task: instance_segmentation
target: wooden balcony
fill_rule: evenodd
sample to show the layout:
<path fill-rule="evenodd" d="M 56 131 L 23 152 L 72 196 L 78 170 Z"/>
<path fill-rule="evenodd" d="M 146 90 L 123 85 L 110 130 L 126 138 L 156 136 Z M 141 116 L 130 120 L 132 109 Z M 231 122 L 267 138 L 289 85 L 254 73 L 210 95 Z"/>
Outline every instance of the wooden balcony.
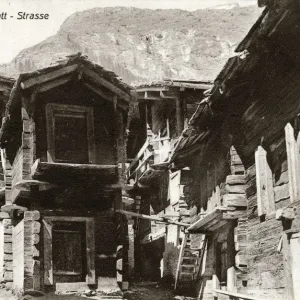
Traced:
<path fill-rule="evenodd" d="M 167 138 L 149 139 L 147 140 L 137 155 L 128 168 L 127 172 L 127 176 L 128 180 L 133 179 L 135 182 L 146 183 L 153 178 L 159 173 L 165 170 L 168 164 L 169 158 L 170 158 L 171 148 L 170 138 L 166 137 Z"/>
<path fill-rule="evenodd" d="M 245 191 L 245 175 L 227 175 L 224 186 L 221 193 L 221 189 L 219 185 L 215 187 L 213 192 L 207 201 L 206 210 L 202 210 L 192 221 L 191 225 L 188 229 L 189 232 L 194 233 L 198 233 L 207 234 L 211 233 L 220 228 L 226 224 L 235 220 L 245 217 L 246 213 L 247 203 L 247 199 Z"/>
<path fill-rule="evenodd" d="M 118 183 L 118 165 L 109 165 L 87 164 L 81 164 L 59 163 L 42 162 L 38 159 L 31 168 L 31 175 L 32 179 L 46 181 L 57 184 L 61 184 L 72 181 L 78 181 L 80 182 L 94 180 L 101 180 L 101 183 Z"/>
<path fill-rule="evenodd" d="M 188 226 L 187 230 L 192 233 L 197 233 L 208 234 L 220 228 L 229 222 L 230 222 L 239 218 L 244 212 L 245 211 L 240 211 L 238 210 L 234 207 L 223 207 L 219 206 L 214 209 L 206 214 L 201 214 L 200 218 L 196 221 L 189 227 Z"/>

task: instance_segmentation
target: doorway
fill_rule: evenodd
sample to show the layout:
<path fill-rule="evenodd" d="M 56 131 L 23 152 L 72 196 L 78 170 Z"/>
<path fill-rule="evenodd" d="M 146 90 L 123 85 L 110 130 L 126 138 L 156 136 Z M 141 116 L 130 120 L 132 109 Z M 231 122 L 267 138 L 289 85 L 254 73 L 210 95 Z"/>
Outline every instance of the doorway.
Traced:
<path fill-rule="evenodd" d="M 81 222 L 55 222 L 53 228 L 53 268 L 54 282 L 81 282 L 85 281 L 87 267 L 86 264 L 86 246 L 85 227 L 85 223 Z"/>

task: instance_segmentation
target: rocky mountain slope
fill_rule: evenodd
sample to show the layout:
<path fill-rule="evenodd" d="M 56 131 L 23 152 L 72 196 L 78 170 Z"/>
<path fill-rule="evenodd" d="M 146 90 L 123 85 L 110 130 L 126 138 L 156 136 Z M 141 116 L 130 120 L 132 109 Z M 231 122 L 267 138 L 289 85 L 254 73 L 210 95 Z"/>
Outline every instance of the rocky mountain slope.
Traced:
<path fill-rule="evenodd" d="M 25 72 L 44 67 L 69 54 L 81 52 L 104 67 L 115 72 L 127 82 L 133 84 L 155 81 L 165 78 L 172 78 L 206 80 L 213 80 L 237 45 L 255 22 L 261 12 L 257 7 L 236 7 L 235 5 L 233 9 L 209 9 L 193 11 L 175 10 L 155 10 L 119 7 L 109 8 L 97 8 L 73 14 L 61 26 L 57 34 L 32 47 L 22 50 L 10 63 L 0 65 L 0 74 L 15 76 L 21 72 Z"/>

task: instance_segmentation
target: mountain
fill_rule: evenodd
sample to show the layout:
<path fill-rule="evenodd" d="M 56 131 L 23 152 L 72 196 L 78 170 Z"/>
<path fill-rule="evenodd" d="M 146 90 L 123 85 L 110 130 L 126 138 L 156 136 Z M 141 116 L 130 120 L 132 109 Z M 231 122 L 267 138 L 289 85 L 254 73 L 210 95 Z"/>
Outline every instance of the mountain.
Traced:
<path fill-rule="evenodd" d="M 97 8 L 76 13 L 67 18 L 58 31 L 56 35 L 50 37 L 38 44 L 23 50 L 9 63 L 0 65 L 0 74 L 14 76 L 20 73 L 42 68 L 70 54 L 80 52 L 107 69 L 114 71 L 128 83 L 133 84 L 157 81 L 166 78 L 172 78 L 206 80 L 213 80 L 216 76 L 226 61 L 232 54 L 235 48 L 257 19 L 262 11 L 256 7 L 243 7 L 233 6 L 233 9 L 209 9 L 193 11 L 175 10 L 156 10 L 118 7 L 110 8 Z"/>

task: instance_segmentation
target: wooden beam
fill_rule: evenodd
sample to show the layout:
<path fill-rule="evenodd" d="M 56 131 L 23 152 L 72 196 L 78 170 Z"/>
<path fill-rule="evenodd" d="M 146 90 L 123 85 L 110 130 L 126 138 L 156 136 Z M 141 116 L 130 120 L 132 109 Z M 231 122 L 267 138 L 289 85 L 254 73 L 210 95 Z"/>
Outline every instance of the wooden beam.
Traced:
<path fill-rule="evenodd" d="M 175 94 L 171 95 L 169 95 L 165 92 L 164 91 L 160 91 L 160 95 L 161 99 L 169 99 L 173 100 L 176 99 Z"/>
<path fill-rule="evenodd" d="M 299 154 L 297 142 L 296 142 L 294 134 L 294 130 L 290 123 L 288 123 L 285 127 L 285 132 L 287 155 L 288 167 L 289 183 L 290 201 L 293 202 L 297 201 L 299 199 L 300 191 L 300 187 L 299 180 L 300 182 L 299 165 Z"/>
<path fill-rule="evenodd" d="M 56 79 L 52 81 L 41 84 L 37 89 L 37 93 L 40 93 L 45 92 L 67 83 L 68 82 L 72 80 L 72 78 L 71 76 L 67 76 L 65 77 L 61 77 L 63 78 Z"/>
<path fill-rule="evenodd" d="M 104 92 L 100 89 L 96 87 L 95 86 L 88 83 L 84 83 L 84 87 L 85 86 L 92 91 L 102 98 L 108 100 L 112 102 L 114 101 L 114 96 L 113 94 L 109 94 Z"/>
<path fill-rule="evenodd" d="M 120 98 L 125 100 L 129 103 L 131 99 L 131 95 L 130 95 L 119 88 L 107 80 L 105 79 L 95 72 L 87 68 L 84 68 L 84 70 L 83 75 L 88 79 L 95 83 L 103 86 L 110 90 L 115 94 L 119 96 Z"/>
<path fill-rule="evenodd" d="M 142 218 L 140 219 L 145 219 L 149 220 L 163 223 L 176 225 L 185 227 L 189 227 L 191 225 L 189 224 L 171 220 L 166 218 L 154 216 L 152 216 L 141 214 L 136 213 L 122 210 L 116 210 L 117 213 L 119 213 L 133 217 Z"/>
<path fill-rule="evenodd" d="M 213 292 L 219 294 L 225 295 L 231 297 L 239 299 L 248 300 L 263 300 L 259 298 L 258 298 L 248 295 L 237 293 L 229 292 L 222 290 L 217 289 L 213 289 Z"/>
<path fill-rule="evenodd" d="M 176 125 L 177 132 L 177 136 L 180 136 L 184 128 L 184 118 L 183 105 L 182 100 L 180 96 L 177 96 L 176 99 L 176 121 L 177 127 Z"/>
<path fill-rule="evenodd" d="M 95 261 L 95 235 L 94 220 L 92 219 L 87 219 L 86 222 L 86 246 L 87 266 L 87 276 L 86 280 L 89 285 L 92 284 L 96 284 L 96 280 Z"/>
<path fill-rule="evenodd" d="M 156 91 L 160 92 L 158 91 L 168 91 L 169 89 L 168 87 L 164 86 L 153 87 L 149 86 L 150 87 L 138 88 L 137 89 L 138 94 L 139 92 L 154 91 L 154 92 Z"/>
<path fill-rule="evenodd" d="M 42 176 L 50 172 L 63 172 L 67 173 L 71 175 L 77 173 L 84 175 L 85 174 L 90 174 L 95 175 L 104 173 L 109 175 L 110 173 L 114 174 L 118 167 L 118 165 L 107 165 L 85 164 L 80 164 L 60 163 L 56 163 L 40 162 L 40 160 L 36 160 L 31 169 L 31 175 L 33 178 L 37 176 Z"/>
<path fill-rule="evenodd" d="M 55 79 L 71 73 L 77 69 L 78 68 L 78 64 L 73 64 L 75 65 L 70 65 L 59 69 L 55 71 L 50 72 L 21 82 L 21 88 L 24 90 L 32 87 L 35 85 L 39 85 L 46 82 L 51 81 Z"/>
<path fill-rule="evenodd" d="M 261 215 L 269 214 L 275 211 L 275 201 L 274 196 L 273 183 L 272 172 L 268 164 L 267 159 L 267 152 L 259 145 L 255 153 L 256 178 L 257 192 L 257 202 L 258 216 L 263 216 Z"/>
<path fill-rule="evenodd" d="M 88 83 L 84 83 L 84 87 L 85 86 L 90 90 L 102 98 L 107 100 L 113 103 L 114 101 L 114 96 L 113 94 L 109 94 L 104 92 L 98 87 L 98 88 Z M 121 104 L 119 100 L 118 105 L 119 107 L 125 110 L 129 109 L 128 108 L 128 105 Z"/>
<path fill-rule="evenodd" d="M 199 220 L 192 224 L 187 228 L 188 231 L 195 232 L 206 233 L 214 230 L 214 224 L 216 230 L 222 222 L 225 220 L 225 222 L 227 222 L 225 213 L 228 211 L 233 211 L 237 210 L 233 207 L 216 207 L 214 210 L 207 214 L 204 218 Z M 236 219 L 239 218 L 237 214 Z"/>
<path fill-rule="evenodd" d="M 44 249 L 44 285 L 50 286 L 54 284 L 53 275 L 53 270 L 52 249 L 52 240 L 53 228 L 53 224 L 51 221 L 44 218 L 42 222 L 43 222 L 43 229 Z"/>
<path fill-rule="evenodd" d="M 45 181 L 33 180 L 19 180 L 14 186 L 17 190 L 26 191 L 31 191 L 31 187 L 36 186 L 39 188 L 39 191 L 44 191 L 49 190 L 53 188 L 57 187 L 57 186 L 51 183 Z"/>

